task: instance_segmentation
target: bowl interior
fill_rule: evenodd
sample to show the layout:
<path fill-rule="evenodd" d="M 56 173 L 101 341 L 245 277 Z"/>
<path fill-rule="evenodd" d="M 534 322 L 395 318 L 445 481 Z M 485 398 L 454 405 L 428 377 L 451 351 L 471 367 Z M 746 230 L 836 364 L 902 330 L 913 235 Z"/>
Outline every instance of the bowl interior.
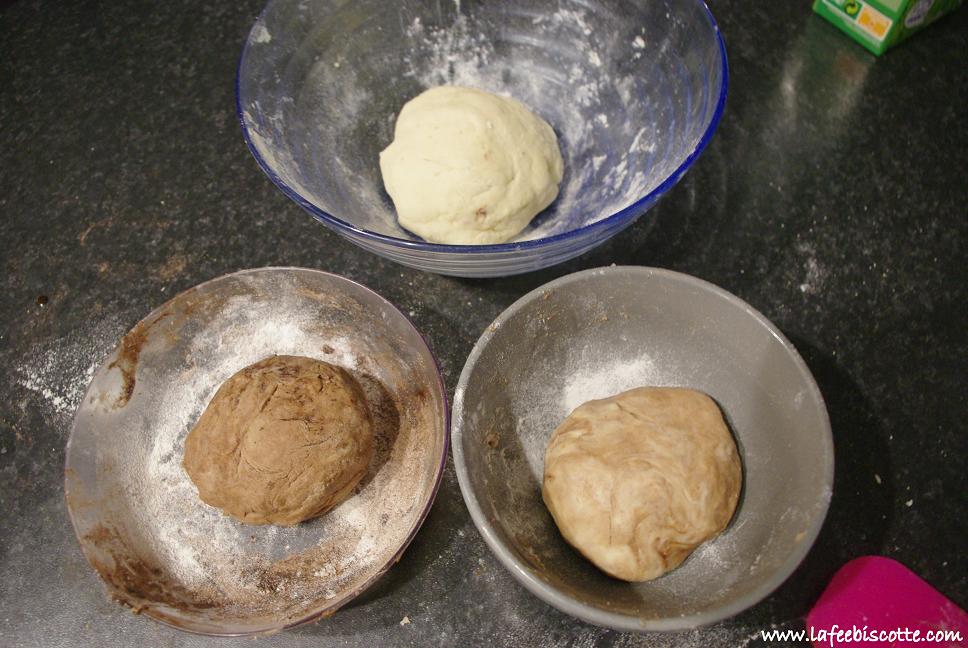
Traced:
<path fill-rule="evenodd" d="M 272 631 L 335 610 L 359 593 L 398 558 L 421 523 L 433 499 L 446 455 L 447 407 L 435 362 L 421 337 L 401 314 L 376 294 L 345 279 L 317 271 L 279 268 L 243 272 L 222 277 L 180 294 L 139 323 L 98 370 L 76 416 L 67 452 L 66 485 L 68 505 L 82 548 L 115 599 L 172 625 L 201 633 L 242 634 Z M 185 437 L 221 383 L 240 368 L 274 354 L 306 355 L 343 366 L 360 380 L 375 419 L 376 452 L 369 470 L 351 497 L 322 517 L 290 528 L 245 525 L 204 504 L 182 467 Z"/>
<path fill-rule="evenodd" d="M 831 493 L 832 443 L 825 407 L 810 374 L 796 353 L 770 325 L 741 301 L 703 282 L 681 274 L 643 268 L 613 268 L 576 273 L 540 288 L 511 307 L 483 335 L 464 369 L 455 404 L 454 449 L 461 485 L 476 522 L 499 557 L 534 592 L 564 610 L 592 622 L 622 629 L 682 629 L 728 617 L 765 596 L 789 575 L 808 550 L 824 518 Z M 680 568 L 652 582 L 629 584 L 606 576 L 564 542 L 542 501 L 540 492 L 546 444 L 556 426 L 580 403 L 643 385 L 686 386 L 706 392 L 720 404 L 735 436 L 743 462 L 744 485 L 736 515 L 725 533 L 701 546 Z"/>
<path fill-rule="evenodd" d="M 556 129 L 566 166 L 559 196 L 516 240 L 540 239 L 571 231 L 642 201 L 642 211 L 653 203 L 644 199 L 668 179 L 676 180 L 722 108 L 725 69 L 721 41 L 706 7 L 701 1 L 565 0 L 400 0 L 389 5 L 381 0 L 284 2 L 271 0 L 251 32 L 239 67 L 239 111 L 251 149 L 273 179 L 316 216 L 329 215 L 355 228 L 404 240 L 421 240 L 399 227 L 379 173 L 378 153 L 391 142 L 396 115 L 405 102 L 429 87 L 444 84 L 464 85 L 510 95 L 526 103 Z"/>

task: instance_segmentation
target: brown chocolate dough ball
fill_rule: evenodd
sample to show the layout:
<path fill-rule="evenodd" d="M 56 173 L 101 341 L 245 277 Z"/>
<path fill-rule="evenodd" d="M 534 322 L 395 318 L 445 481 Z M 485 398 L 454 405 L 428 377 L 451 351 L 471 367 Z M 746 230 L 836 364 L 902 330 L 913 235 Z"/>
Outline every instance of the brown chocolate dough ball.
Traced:
<path fill-rule="evenodd" d="M 542 492 L 545 502 L 564 538 L 599 568 L 612 576 L 629 581 L 650 581 L 679 566 L 698 545 L 722 532 L 734 514 L 742 483 L 741 464 L 735 443 L 716 403 L 707 395 L 686 388 L 644 388 L 630 390 L 606 399 L 589 401 L 575 409 L 554 432 L 546 451 Z"/>
<path fill-rule="evenodd" d="M 346 371 L 330 364 L 305 357 L 274 356 L 249 366 L 230 377 L 220 388 L 186 439 L 183 465 L 203 501 L 248 524 L 293 525 L 322 514 L 346 498 L 365 473 L 373 454 L 372 422 L 361 387 Z"/>

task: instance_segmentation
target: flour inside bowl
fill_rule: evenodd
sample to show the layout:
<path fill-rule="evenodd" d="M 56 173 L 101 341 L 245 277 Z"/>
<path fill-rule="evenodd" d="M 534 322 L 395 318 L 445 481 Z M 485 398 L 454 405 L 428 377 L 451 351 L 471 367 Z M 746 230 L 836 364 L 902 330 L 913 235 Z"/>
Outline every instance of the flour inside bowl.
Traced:
<path fill-rule="evenodd" d="M 628 158 L 655 150 L 644 127 L 638 127 L 626 151 L 614 145 L 614 132 L 627 132 L 632 126 L 619 119 L 612 129 L 608 118 L 617 91 L 633 114 L 642 99 L 630 90 L 637 82 L 632 76 L 615 74 L 613 66 L 604 65 L 603 58 L 618 47 L 618 35 L 596 35 L 587 9 L 563 5 L 551 14 L 536 12 L 524 22 L 531 34 L 509 34 L 507 43 L 498 42 L 498 46 L 522 50 L 521 55 L 511 58 L 497 54 L 494 40 L 464 15 L 458 15 L 452 24 L 427 25 L 417 16 L 406 28 L 406 34 L 416 46 L 405 59 L 407 76 L 417 79 L 424 88 L 445 85 L 473 87 L 516 98 L 532 107 L 553 126 L 561 141 L 566 159 L 567 175 L 556 202 L 513 240 L 534 240 L 604 219 L 648 192 L 649 174 Z M 545 46 L 561 42 L 563 67 L 553 67 L 542 57 L 529 56 L 527 50 Z M 597 182 L 612 193 L 602 196 L 595 210 L 584 208 L 579 197 Z M 550 95 L 566 102 L 549 101 Z"/>
<path fill-rule="evenodd" d="M 632 388 L 644 386 L 653 386 L 655 378 L 655 364 L 649 356 L 643 355 L 630 360 L 618 360 L 613 364 L 588 371 L 583 371 L 576 367 L 577 371 L 567 379 L 561 399 L 561 411 L 569 413 L 587 401 L 610 397 Z"/>

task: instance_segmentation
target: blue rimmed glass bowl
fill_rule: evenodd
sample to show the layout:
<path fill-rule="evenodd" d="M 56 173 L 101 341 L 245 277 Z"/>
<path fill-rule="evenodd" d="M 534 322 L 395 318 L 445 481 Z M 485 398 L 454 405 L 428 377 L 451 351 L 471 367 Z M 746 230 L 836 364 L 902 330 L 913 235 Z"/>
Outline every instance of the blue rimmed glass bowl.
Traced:
<path fill-rule="evenodd" d="M 629 226 L 678 181 L 710 141 L 724 108 L 728 75 L 724 43 L 711 13 L 701 0 L 449 0 L 401 0 L 390 4 L 377 0 L 305 0 L 298 2 L 271 0 L 252 28 L 241 57 L 237 82 L 237 107 L 246 142 L 261 167 L 284 192 L 318 220 L 365 249 L 408 266 L 443 274 L 474 277 L 511 275 L 550 266 L 583 253 Z M 504 244 L 471 246 L 431 244 L 402 229 L 382 184 L 377 155 L 392 139 L 395 116 L 405 102 L 426 88 L 442 84 L 465 85 L 511 95 L 527 104 L 555 128 L 566 164 L 559 198 L 513 241 Z"/>

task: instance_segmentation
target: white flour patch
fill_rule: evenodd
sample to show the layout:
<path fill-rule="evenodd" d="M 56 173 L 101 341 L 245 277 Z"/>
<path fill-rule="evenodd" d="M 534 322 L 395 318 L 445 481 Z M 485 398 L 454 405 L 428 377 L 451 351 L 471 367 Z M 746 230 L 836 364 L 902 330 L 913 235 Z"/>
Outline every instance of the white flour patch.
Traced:
<path fill-rule="evenodd" d="M 86 339 L 77 334 L 71 334 L 45 345 L 38 345 L 29 351 L 26 359 L 14 369 L 18 384 L 34 393 L 41 398 L 47 414 L 52 417 L 65 420 L 71 418 L 76 410 L 98 365 L 114 342 L 116 325 L 104 323 L 95 327 L 95 331 L 104 331 Z"/>
<path fill-rule="evenodd" d="M 259 22 L 253 28 L 251 36 L 252 42 L 263 44 L 271 42 L 272 38 L 270 33 L 263 23 Z"/>
<path fill-rule="evenodd" d="M 275 141 L 278 130 L 273 128 L 272 124 L 280 125 L 284 119 L 280 113 L 271 116 L 260 113 L 254 114 L 248 111 L 243 111 L 243 120 L 249 128 L 247 132 L 252 145 L 258 152 L 267 167 L 277 174 L 279 178 L 303 196 L 313 197 L 313 193 L 303 186 L 298 177 L 299 166 L 294 159 L 290 151 Z M 259 107 L 257 103 L 254 108 L 258 111 Z M 264 118 L 265 123 L 261 122 L 259 118 Z"/>
<path fill-rule="evenodd" d="M 655 362 L 649 357 L 644 355 L 629 361 L 621 362 L 586 372 L 576 372 L 567 382 L 561 400 L 561 411 L 569 413 L 585 402 L 610 397 L 633 388 L 652 385 L 655 378 Z"/>
<path fill-rule="evenodd" d="M 656 361 L 643 353 L 631 359 L 608 358 L 600 356 L 594 346 L 588 346 L 568 359 L 567 366 L 549 366 L 537 369 L 534 375 L 567 377 L 563 382 L 556 380 L 532 381 L 530 389 L 520 402 L 515 403 L 517 435 L 522 442 L 524 456 L 534 475 L 542 475 L 545 449 L 552 432 L 574 409 L 587 401 L 610 397 L 632 388 L 654 385 L 658 379 Z"/>
<path fill-rule="evenodd" d="M 20 385 L 42 396 L 54 413 L 61 415 L 66 415 L 70 413 L 79 400 L 79 396 L 71 388 L 67 394 L 58 393 L 61 391 L 55 391 L 50 387 L 35 374 L 28 374 L 21 379 Z M 89 378 L 93 373 L 93 365 L 91 371 L 86 374 Z"/>
<path fill-rule="evenodd" d="M 443 85 L 456 85 L 496 91 L 493 71 L 487 68 L 494 51 L 493 45 L 484 34 L 471 32 L 465 17 L 460 15 L 451 28 L 424 27 L 419 17 L 415 18 L 405 32 L 408 37 L 418 42 L 420 53 L 429 56 L 429 61 L 416 64 L 413 56 L 405 56 L 404 61 L 409 67 L 404 75 L 415 77 L 427 88 Z"/>
<path fill-rule="evenodd" d="M 819 263 L 816 256 L 816 250 L 811 244 L 805 243 L 801 243 L 797 245 L 797 251 L 806 257 L 804 261 L 804 270 L 805 276 L 803 281 L 798 287 L 801 293 L 809 295 L 814 295 L 822 289 L 826 274 L 825 270 Z"/>

